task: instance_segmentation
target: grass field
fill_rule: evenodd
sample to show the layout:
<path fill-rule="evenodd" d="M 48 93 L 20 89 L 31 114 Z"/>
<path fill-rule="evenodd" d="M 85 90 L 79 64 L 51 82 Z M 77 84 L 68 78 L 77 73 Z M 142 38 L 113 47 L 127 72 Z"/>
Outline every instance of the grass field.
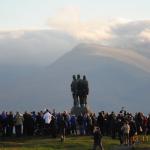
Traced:
<path fill-rule="evenodd" d="M 91 150 L 93 141 L 92 137 L 88 136 L 82 136 L 84 137 L 77 136 L 79 137 L 67 137 L 63 143 L 62 142 L 61 143 L 59 138 L 54 139 L 46 137 L 36 137 L 32 138 L 30 137 L 26 138 L 14 139 L 2 141 L 0 141 L 0 150 Z M 113 148 L 114 147 L 119 146 L 119 140 L 112 140 L 111 138 L 105 137 L 103 139 L 104 150 L 109 150 Z M 133 149 L 138 150 L 143 150 L 143 147 L 148 148 L 147 150 L 150 150 L 150 143 L 148 142 L 149 143 L 141 144 L 138 145 Z"/>

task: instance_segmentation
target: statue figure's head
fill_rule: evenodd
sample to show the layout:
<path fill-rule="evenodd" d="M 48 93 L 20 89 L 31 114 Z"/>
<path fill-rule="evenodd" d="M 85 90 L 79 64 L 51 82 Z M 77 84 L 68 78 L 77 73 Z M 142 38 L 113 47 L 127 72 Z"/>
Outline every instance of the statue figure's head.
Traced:
<path fill-rule="evenodd" d="M 74 79 L 76 79 L 76 76 L 74 75 L 71 77 Z"/>
<path fill-rule="evenodd" d="M 86 76 L 84 74 L 83 79 L 84 80 L 86 80 Z"/>
<path fill-rule="evenodd" d="M 80 79 L 80 75 L 78 73 L 77 78 L 78 79 Z"/>

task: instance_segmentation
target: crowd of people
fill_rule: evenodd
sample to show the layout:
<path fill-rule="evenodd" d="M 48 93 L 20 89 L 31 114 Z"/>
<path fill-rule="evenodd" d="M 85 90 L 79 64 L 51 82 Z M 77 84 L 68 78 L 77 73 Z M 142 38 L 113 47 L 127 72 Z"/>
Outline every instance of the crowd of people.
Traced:
<path fill-rule="evenodd" d="M 52 137 L 56 137 L 60 136 L 63 141 L 65 137 L 65 136 L 70 135 L 93 135 L 93 131 L 95 126 L 99 127 L 100 130 L 103 136 L 112 136 L 110 137 L 115 138 L 119 137 L 121 145 L 122 144 L 127 144 L 131 143 L 131 141 L 132 137 L 136 134 L 150 134 L 150 114 L 149 116 L 145 116 L 144 114 L 140 112 L 133 115 L 132 114 L 125 111 L 120 111 L 120 112 L 116 114 L 113 112 L 109 113 L 102 111 L 97 114 L 99 115 L 95 115 L 95 113 L 87 114 L 81 114 L 77 116 L 76 116 L 65 111 L 62 113 L 51 112 L 48 110 L 44 110 L 46 111 L 34 112 L 34 111 L 30 113 L 26 112 L 23 114 L 16 112 L 16 115 L 11 112 L 5 112 L 3 111 L 0 115 L 0 135 L 2 138 L 5 137 L 11 137 L 15 135 L 18 137 L 25 136 L 45 135 L 49 135 Z"/>

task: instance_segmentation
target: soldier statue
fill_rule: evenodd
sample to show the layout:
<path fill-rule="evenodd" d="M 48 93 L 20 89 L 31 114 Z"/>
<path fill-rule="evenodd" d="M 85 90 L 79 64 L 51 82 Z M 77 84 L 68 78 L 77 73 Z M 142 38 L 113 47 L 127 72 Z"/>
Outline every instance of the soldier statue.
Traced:
<path fill-rule="evenodd" d="M 71 110 L 71 114 L 74 114 L 78 116 L 79 115 L 84 114 L 91 113 L 91 109 L 90 111 L 88 104 L 87 106 L 87 97 L 89 93 L 89 87 L 88 82 L 85 75 L 84 75 L 82 79 L 78 73 L 78 75 L 74 75 L 72 76 L 73 78 L 71 85 L 71 90 L 74 102 L 73 102 L 74 104 Z"/>
<path fill-rule="evenodd" d="M 73 80 L 71 84 L 71 90 L 74 102 L 74 106 L 76 107 L 79 106 L 79 102 L 80 103 L 80 107 L 83 107 L 87 105 L 87 96 L 89 93 L 88 81 L 87 80 L 85 75 L 84 74 L 83 79 L 81 79 L 79 74 L 78 73 L 77 78 L 77 80 L 75 75 L 73 75 Z"/>
<path fill-rule="evenodd" d="M 85 75 L 83 77 L 82 83 L 83 81 L 82 85 L 83 83 L 83 103 L 86 107 L 87 103 L 87 96 L 89 93 L 89 89 L 88 82 Z"/>
<path fill-rule="evenodd" d="M 78 103 L 77 90 L 77 80 L 75 75 L 74 74 L 72 78 L 73 78 L 71 85 L 71 89 L 72 95 L 74 102 L 74 107 L 77 107 L 79 102 Z"/>
<path fill-rule="evenodd" d="M 82 78 L 81 80 L 79 73 L 77 76 L 77 97 L 79 101 L 80 105 L 80 107 L 83 107 L 84 106 L 83 95 L 83 83 Z"/>

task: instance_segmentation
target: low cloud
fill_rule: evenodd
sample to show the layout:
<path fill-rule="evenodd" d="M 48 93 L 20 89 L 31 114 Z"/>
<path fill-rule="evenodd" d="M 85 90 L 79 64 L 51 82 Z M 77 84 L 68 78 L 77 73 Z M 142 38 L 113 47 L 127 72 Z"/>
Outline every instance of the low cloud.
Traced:
<path fill-rule="evenodd" d="M 124 51 L 128 52 L 127 50 L 137 53 L 142 56 L 142 60 L 144 60 L 143 57 L 146 58 L 146 62 L 150 57 L 150 20 L 142 20 L 132 21 L 124 19 L 118 19 L 103 20 L 100 18 L 85 20 L 81 19 L 80 8 L 69 7 L 60 10 L 55 16 L 51 17 L 48 21 L 49 29 L 45 30 L 27 30 L 5 31 L 0 31 L 0 64 L 11 64 L 18 65 L 27 64 L 32 65 L 48 65 L 59 57 L 66 52 L 72 49 L 76 45 L 82 42 L 91 42 L 116 48 L 121 49 Z M 117 58 L 119 57 L 115 52 Z"/>
<path fill-rule="evenodd" d="M 108 57 L 112 57 L 119 60 L 133 65 L 144 70 L 145 71 L 150 72 L 150 37 L 150 20 L 140 20 L 130 21 L 132 20 L 119 19 L 101 20 L 101 18 L 94 19 L 88 20 L 81 20 L 82 16 L 80 14 L 80 10 L 76 8 L 66 8 L 58 12 L 54 17 L 49 19 L 48 23 L 51 28 L 54 28 L 58 30 L 66 32 L 72 36 L 80 41 L 87 42 L 92 42 L 104 45 L 106 45 L 114 48 L 107 49 L 107 47 L 104 51 L 100 50 L 95 54 L 99 55 L 103 55 Z"/>
<path fill-rule="evenodd" d="M 131 21 L 126 23 L 120 24 L 118 24 L 111 28 L 112 33 L 114 36 L 114 37 L 111 42 L 112 45 L 117 46 L 123 48 L 129 48 L 141 51 L 148 50 L 150 47 L 150 43 L 148 46 L 147 43 L 149 39 L 150 31 L 149 33 L 150 27 L 150 20 L 140 20 L 138 21 Z M 144 45 L 145 43 L 145 47 Z"/>
<path fill-rule="evenodd" d="M 81 41 L 86 42 L 93 42 L 114 46 L 120 48 L 125 48 L 125 49 L 129 48 L 134 50 L 143 51 L 148 51 L 150 47 L 150 42 L 149 44 L 150 36 L 150 20 L 137 20 L 133 21 L 120 18 L 116 18 L 107 20 L 104 20 L 100 18 L 85 20 L 81 19 L 82 17 L 79 8 L 69 7 L 66 8 L 61 10 L 54 16 L 49 19 L 48 24 L 50 27 L 58 30 L 66 32 L 75 38 Z"/>
<path fill-rule="evenodd" d="M 139 39 L 140 37 L 141 42 L 148 43 L 146 42 L 150 42 L 150 28 L 148 29 L 146 29 L 139 34 Z"/>
<path fill-rule="evenodd" d="M 114 22 L 112 21 L 108 26 L 108 22 L 95 19 L 89 20 L 84 20 L 86 21 L 81 20 L 80 12 L 78 8 L 67 7 L 67 8 L 61 10 L 53 17 L 48 20 L 48 25 L 52 28 L 59 30 L 64 31 L 68 33 L 72 36 L 73 36 L 79 40 L 84 41 L 94 41 L 103 40 L 107 40 L 112 38 L 112 34 L 110 32 L 110 27 Z"/>
<path fill-rule="evenodd" d="M 52 30 L 25 30 L 27 31 L 22 30 L 18 30 L 16 31 L 10 31 L 0 32 L 0 65 L 43 65 L 47 66 L 48 65 L 59 57 L 67 51 L 69 51 L 74 46 L 77 44 L 75 40 L 66 33 L 58 31 Z"/>

